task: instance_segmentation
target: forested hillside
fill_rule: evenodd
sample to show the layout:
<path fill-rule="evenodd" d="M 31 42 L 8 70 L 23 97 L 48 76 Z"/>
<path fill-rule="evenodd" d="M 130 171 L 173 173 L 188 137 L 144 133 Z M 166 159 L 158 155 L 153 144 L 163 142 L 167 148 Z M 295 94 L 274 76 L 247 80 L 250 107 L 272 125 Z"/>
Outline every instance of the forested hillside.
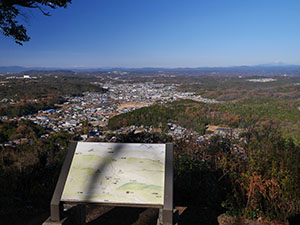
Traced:
<path fill-rule="evenodd" d="M 176 123 L 186 128 L 195 130 L 201 134 L 205 134 L 205 125 L 223 125 L 235 128 L 246 128 L 250 126 L 255 126 L 261 122 L 271 120 L 280 125 L 285 135 L 294 137 L 299 140 L 300 136 L 300 114 L 296 104 L 275 99 L 250 99 L 250 100 L 217 104 L 208 104 L 187 100 L 178 101 L 164 105 L 155 105 L 139 109 L 132 112 L 123 114 L 116 116 L 109 120 L 108 128 L 113 129 L 117 129 L 121 127 L 133 125 L 141 126 L 139 125 L 161 127 L 165 130 L 168 128 L 167 123 Z"/>
<path fill-rule="evenodd" d="M 80 96 L 84 92 L 88 91 L 93 92 L 104 92 L 105 90 L 99 86 L 91 84 L 92 80 L 94 83 L 96 79 L 78 77 L 48 76 L 44 75 L 31 79 L 22 79 L 18 78 L 8 79 L 2 79 L 2 85 L 0 85 L 0 116 L 10 116 L 12 117 L 26 115 L 35 113 L 39 110 L 44 110 L 54 108 L 56 108 L 55 104 L 61 104 L 64 100 L 64 96 Z"/>

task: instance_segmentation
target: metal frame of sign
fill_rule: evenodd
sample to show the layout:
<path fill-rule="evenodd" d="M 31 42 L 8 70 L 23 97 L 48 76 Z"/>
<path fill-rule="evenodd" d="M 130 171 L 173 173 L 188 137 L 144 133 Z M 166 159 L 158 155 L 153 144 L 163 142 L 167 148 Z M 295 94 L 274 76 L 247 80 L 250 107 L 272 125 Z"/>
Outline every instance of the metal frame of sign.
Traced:
<path fill-rule="evenodd" d="M 165 160 L 165 172 L 164 195 L 164 201 L 163 205 L 143 204 L 135 204 L 113 203 L 89 203 L 81 201 L 72 202 L 68 201 L 67 202 L 61 201 L 62 194 L 64 189 L 67 178 L 73 158 L 77 146 L 77 142 L 70 142 L 65 160 L 51 201 L 50 206 L 50 220 L 59 224 L 61 220 L 62 222 L 63 203 L 74 203 L 82 206 L 84 204 L 93 204 L 109 206 L 139 207 L 148 208 L 159 208 L 161 216 L 158 223 L 165 225 L 173 225 L 173 172 L 174 157 L 173 148 L 173 144 L 169 143 L 165 144 L 165 149 L 166 153 Z"/>

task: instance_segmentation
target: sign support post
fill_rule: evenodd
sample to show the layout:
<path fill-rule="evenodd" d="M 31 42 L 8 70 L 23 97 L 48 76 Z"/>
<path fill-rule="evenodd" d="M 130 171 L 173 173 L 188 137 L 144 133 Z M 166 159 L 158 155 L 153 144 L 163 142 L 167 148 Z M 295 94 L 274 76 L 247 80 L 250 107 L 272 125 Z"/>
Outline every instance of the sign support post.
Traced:
<path fill-rule="evenodd" d="M 67 216 L 63 214 L 63 203 L 77 204 L 70 211 L 70 216 L 72 216 L 72 221 L 77 225 L 84 225 L 86 217 L 85 212 L 85 204 L 94 203 L 101 205 L 116 206 L 141 207 L 150 208 L 159 208 L 159 215 L 157 225 L 174 225 L 178 223 L 174 219 L 174 212 L 173 195 L 174 189 L 173 185 L 174 167 L 174 155 L 172 143 L 162 144 L 149 144 L 151 147 L 146 144 L 123 144 L 107 143 L 85 142 L 71 142 L 52 198 L 50 205 L 50 217 L 42 225 L 63 225 L 67 220 Z M 126 171 L 126 165 L 123 160 L 132 162 L 131 158 L 127 156 L 136 145 L 139 148 L 143 148 L 143 151 L 139 152 L 135 149 L 135 154 L 140 154 L 141 158 L 136 158 L 134 166 L 138 169 L 143 168 L 144 160 L 149 160 L 155 164 L 154 169 L 163 163 L 165 167 L 158 167 L 158 174 L 160 173 L 161 180 L 157 187 L 163 186 L 162 193 L 156 190 L 151 192 L 155 197 L 148 199 L 142 203 L 136 202 L 121 202 L 122 199 L 111 203 L 109 200 L 98 200 L 92 203 L 89 198 L 77 200 L 75 198 L 65 197 L 66 190 L 72 190 L 65 187 L 69 185 L 69 177 L 79 161 L 83 156 L 88 155 L 97 154 L 94 160 L 100 160 L 95 164 L 90 164 L 90 161 L 85 161 L 79 165 L 95 166 L 91 167 L 95 170 L 91 184 L 97 183 L 99 179 L 113 180 L 114 183 L 109 182 L 110 188 L 115 186 L 122 177 L 115 178 L 109 174 L 105 176 L 101 175 L 109 163 L 114 163 L 113 165 L 122 165 L 118 170 L 122 176 L 123 167 Z M 85 193 L 89 193 L 90 188 L 84 189 L 79 188 L 75 196 Z M 136 192 L 126 188 L 124 192 L 117 192 L 125 195 L 132 194 Z M 145 185 L 153 176 L 142 179 L 140 184 Z M 139 184 L 136 180 L 126 180 L 127 184 L 134 185 Z M 73 173 L 72 181 L 76 179 L 77 173 Z M 143 154 L 151 157 L 155 158 L 145 159 Z M 122 164 L 118 164 L 118 160 L 123 161 Z M 162 169 L 159 168 L 164 168 L 164 174 L 161 173 Z M 86 182 L 87 177 L 80 182 Z M 157 197 L 162 199 L 157 202 Z M 74 188 L 74 182 L 70 185 Z M 105 161 L 105 156 L 109 159 Z M 150 183 L 150 187 L 155 186 Z M 121 187 L 125 186 L 123 183 Z M 100 158 L 99 154 L 102 154 Z M 142 168 L 140 165 L 142 162 Z"/>
<path fill-rule="evenodd" d="M 64 187 L 74 154 L 77 144 L 77 142 L 70 142 L 65 160 L 58 180 L 50 205 L 50 216 L 47 220 L 43 225 L 62 225 L 66 219 L 62 217 L 63 207 L 63 206 L 60 202 Z"/>
<path fill-rule="evenodd" d="M 174 218 L 173 213 L 174 209 L 173 200 L 173 184 L 174 166 L 174 161 L 173 144 L 169 143 L 167 144 L 166 145 L 166 150 L 165 171 L 165 180 L 164 199 L 164 203 L 163 208 L 159 210 L 159 212 L 158 225 L 173 225 L 174 223 Z"/>

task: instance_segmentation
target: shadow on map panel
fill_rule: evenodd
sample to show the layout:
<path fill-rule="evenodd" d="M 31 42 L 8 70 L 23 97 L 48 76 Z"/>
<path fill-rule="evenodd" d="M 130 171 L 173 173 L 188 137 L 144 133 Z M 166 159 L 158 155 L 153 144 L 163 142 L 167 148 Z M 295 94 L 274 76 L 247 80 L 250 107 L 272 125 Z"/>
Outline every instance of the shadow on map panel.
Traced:
<path fill-rule="evenodd" d="M 158 213 L 157 209 L 134 208 L 128 207 L 115 207 L 110 210 L 97 218 L 87 223 L 87 225 L 96 225 L 100 224 L 113 225 L 119 224 L 117 225 L 156 225 Z M 94 184 L 101 179 L 101 173 L 94 173 L 88 186 L 88 192 L 91 194 L 88 196 L 93 196 L 94 192 Z M 123 147 L 125 145 L 121 144 L 116 145 L 113 150 L 112 157 L 116 157 L 122 153 Z M 96 171 L 102 171 L 106 170 L 110 162 L 105 162 L 107 163 L 102 163 L 98 165 Z"/>
<path fill-rule="evenodd" d="M 89 181 L 87 193 L 90 193 L 88 198 L 87 199 L 88 202 L 91 199 L 90 196 L 93 196 L 95 191 L 94 186 L 95 183 L 100 180 L 101 176 L 101 173 L 94 173 L 92 177 L 90 183 Z M 114 148 L 112 153 L 112 157 L 116 157 L 122 152 L 123 144 L 117 144 L 115 148 Z M 102 171 L 106 170 L 106 169 L 110 163 L 110 162 L 107 161 L 104 163 L 99 164 L 96 170 L 97 171 Z"/>

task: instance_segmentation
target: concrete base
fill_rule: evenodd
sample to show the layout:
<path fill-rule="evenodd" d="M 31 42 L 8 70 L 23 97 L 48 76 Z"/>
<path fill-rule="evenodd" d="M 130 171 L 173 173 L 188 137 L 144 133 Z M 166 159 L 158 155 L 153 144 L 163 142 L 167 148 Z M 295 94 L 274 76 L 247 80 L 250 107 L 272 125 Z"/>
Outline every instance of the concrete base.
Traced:
<path fill-rule="evenodd" d="M 52 221 L 50 216 L 42 225 L 66 225 L 67 223 L 67 218 L 65 218 L 60 221 Z"/>
<path fill-rule="evenodd" d="M 83 225 L 87 224 L 85 222 L 86 218 L 85 205 L 81 204 L 78 205 L 68 206 L 67 210 L 66 211 L 65 209 L 62 217 L 64 218 L 59 221 L 57 221 L 51 220 L 51 217 L 50 217 L 41 225 Z"/>
<path fill-rule="evenodd" d="M 175 209 L 172 211 L 160 209 L 159 212 L 158 220 L 157 221 L 157 225 L 178 225 L 179 215 L 179 213 L 177 209 Z"/>

